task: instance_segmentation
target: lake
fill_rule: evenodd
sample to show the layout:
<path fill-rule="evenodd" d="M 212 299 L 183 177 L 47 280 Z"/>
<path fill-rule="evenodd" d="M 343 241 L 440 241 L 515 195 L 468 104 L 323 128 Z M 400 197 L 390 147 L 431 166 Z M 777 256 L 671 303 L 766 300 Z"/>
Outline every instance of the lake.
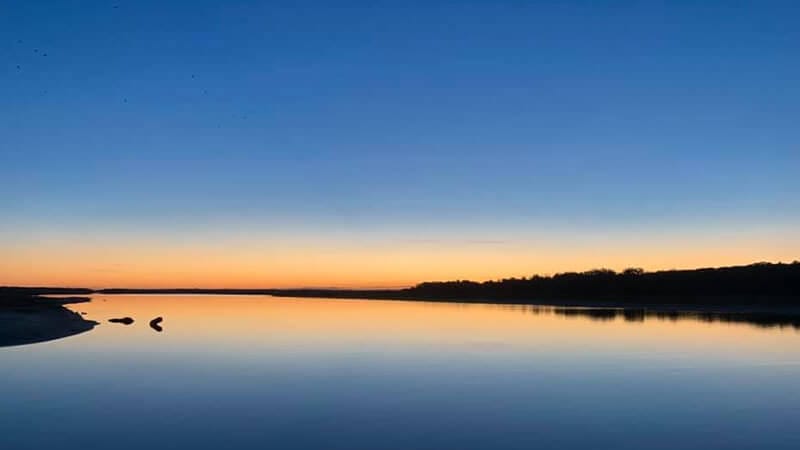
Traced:
<path fill-rule="evenodd" d="M 0 449 L 169 448 L 198 449 L 602 449 L 800 449 L 800 330 L 795 326 L 719 321 L 695 317 L 661 317 L 599 313 L 584 310 L 473 304 L 232 296 L 95 295 L 91 303 L 69 306 L 101 324 L 92 331 L 63 339 L 38 344 L 0 348 Z M 126 316 L 136 319 L 132 325 L 109 323 L 107 319 Z M 150 328 L 148 321 L 162 315 L 162 333 Z"/>

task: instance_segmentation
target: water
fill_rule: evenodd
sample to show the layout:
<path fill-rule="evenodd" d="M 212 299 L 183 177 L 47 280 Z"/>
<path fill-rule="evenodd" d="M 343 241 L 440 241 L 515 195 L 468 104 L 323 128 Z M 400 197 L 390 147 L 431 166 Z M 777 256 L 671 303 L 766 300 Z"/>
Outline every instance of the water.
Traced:
<path fill-rule="evenodd" d="M 102 325 L 84 334 L 45 343 L 0 349 L 0 449 L 146 448 L 225 449 L 529 449 L 533 448 L 740 449 L 800 449 L 800 331 L 793 326 L 771 327 L 703 320 L 611 317 L 544 308 L 381 301 L 301 299 L 237 296 L 96 296 L 92 303 L 71 306 Z M 107 323 L 109 317 L 135 317 L 131 326 Z M 148 327 L 149 319 L 164 316 L 161 334 Z"/>

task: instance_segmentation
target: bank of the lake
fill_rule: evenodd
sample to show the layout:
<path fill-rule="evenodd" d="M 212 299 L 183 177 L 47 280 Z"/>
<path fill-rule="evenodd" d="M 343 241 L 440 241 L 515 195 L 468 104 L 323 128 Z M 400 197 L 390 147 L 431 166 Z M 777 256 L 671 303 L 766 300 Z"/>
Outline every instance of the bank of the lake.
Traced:
<path fill-rule="evenodd" d="M 64 305 L 88 302 L 89 297 L 72 297 L 50 298 L 19 289 L 0 288 L 0 347 L 30 344 L 54 340 L 90 331 L 96 326 L 97 322 L 84 319 L 80 313 L 68 309 Z"/>

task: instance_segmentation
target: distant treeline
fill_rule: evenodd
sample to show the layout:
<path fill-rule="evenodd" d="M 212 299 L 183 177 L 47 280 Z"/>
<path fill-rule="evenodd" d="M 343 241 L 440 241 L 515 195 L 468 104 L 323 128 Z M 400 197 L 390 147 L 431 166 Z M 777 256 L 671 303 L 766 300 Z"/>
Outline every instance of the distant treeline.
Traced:
<path fill-rule="evenodd" d="M 10 295 L 85 294 L 95 293 L 108 294 L 210 294 L 233 295 L 266 295 L 290 297 L 356 298 L 371 299 L 396 299 L 527 304 L 548 303 L 591 305 L 658 304 L 693 304 L 698 305 L 725 304 L 793 305 L 800 307 L 800 260 L 789 264 L 779 263 L 759 263 L 743 266 L 647 272 L 636 267 L 617 272 L 609 269 L 599 269 L 582 272 L 569 272 L 548 276 L 535 275 L 528 278 L 512 278 L 486 282 L 464 281 L 426 282 L 407 289 L 377 290 L 302 289 L 229 289 L 187 288 L 161 289 L 131 289 L 119 288 L 95 290 L 76 288 L 0 288 L 0 294 Z"/>
<path fill-rule="evenodd" d="M 94 292 L 92 289 L 84 288 L 52 287 L 16 287 L 0 286 L 0 295 L 7 296 L 20 296 L 43 295 L 79 295 L 90 294 Z"/>
<path fill-rule="evenodd" d="M 6 287 L 0 286 L 0 311 L 4 308 L 47 304 L 54 305 L 59 305 L 69 303 L 75 303 L 89 300 L 83 297 L 73 297 L 70 295 L 87 295 L 92 293 L 92 289 L 78 288 L 61 288 L 39 287 Z M 60 295 L 59 299 L 42 303 L 40 295 Z"/>
<path fill-rule="evenodd" d="M 95 291 L 96 293 L 109 294 L 153 294 L 172 295 L 176 294 L 181 295 L 212 295 L 216 294 L 235 295 L 269 295 L 275 289 L 237 289 L 189 288 L 109 288 Z"/>
<path fill-rule="evenodd" d="M 150 294 L 173 295 L 266 295 L 288 297 L 313 297 L 336 298 L 406 298 L 405 290 L 356 290 L 334 289 L 237 289 L 225 288 L 221 289 L 205 288 L 158 288 L 150 289 L 128 288 L 110 288 L 95 291 L 95 293 L 106 294 Z"/>
<path fill-rule="evenodd" d="M 529 278 L 514 278 L 483 282 L 465 281 L 425 282 L 410 288 L 390 290 L 291 289 L 107 289 L 98 292 L 106 294 L 210 294 L 265 295 L 293 297 L 356 298 L 531 304 L 552 303 L 590 305 L 637 304 L 693 304 L 698 305 L 725 304 L 800 305 L 800 261 L 789 264 L 760 263 L 744 266 L 647 272 L 637 267 L 618 272 L 608 269 L 561 273 L 551 276 L 535 275 Z"/>
<path fill-rule="evenodd" d="M 778 304 L 793 303 L 800 305 L 800 260 L 789 264 L 759 263 L 743 266 L 648 272 L 638 268 L 632 268 L 619 272 L 608 269 L 598 269 L 585 272 L 570 272 L 547 276 L 535 275 L 529 278 L 512 278 L 495 281 L 476 282 L 469 281 L 425 282 L 404 291 L 410 296 L 443 299 L 531 300 L 554 299 L 579 299 L 652 300 L 678 302 L 712 301 L 716 299 L 726 303 L 741 301 Z"/>

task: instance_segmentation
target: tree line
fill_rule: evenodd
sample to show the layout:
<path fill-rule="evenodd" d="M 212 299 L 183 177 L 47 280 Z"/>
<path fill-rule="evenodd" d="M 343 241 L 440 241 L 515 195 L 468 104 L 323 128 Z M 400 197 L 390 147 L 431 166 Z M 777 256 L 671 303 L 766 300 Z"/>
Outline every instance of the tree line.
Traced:
<path fill-rule="evenodd" d="M 480 282 L 464 280 L 422 283 L 406 290 L 407 294 L 417 297 L 501 300 L 582 299 L 661 299 L 673 302 L 693 302 L 699 299 L 708 302 L 717 298 L 726 303 L 738 300 L 749 302 L 790 303 L 800 304 L 800 260 L 792 263 L 757 263 L 752 265 L 686 270 L 667 270 L 648 272 L 640 268 L 630 268 L 619 272 L 609 269 L 598 269 L 582 272 L 566 272 L 548 276 L 536 275 L 526 278 L 509 278 L 500 280 Z"/>

